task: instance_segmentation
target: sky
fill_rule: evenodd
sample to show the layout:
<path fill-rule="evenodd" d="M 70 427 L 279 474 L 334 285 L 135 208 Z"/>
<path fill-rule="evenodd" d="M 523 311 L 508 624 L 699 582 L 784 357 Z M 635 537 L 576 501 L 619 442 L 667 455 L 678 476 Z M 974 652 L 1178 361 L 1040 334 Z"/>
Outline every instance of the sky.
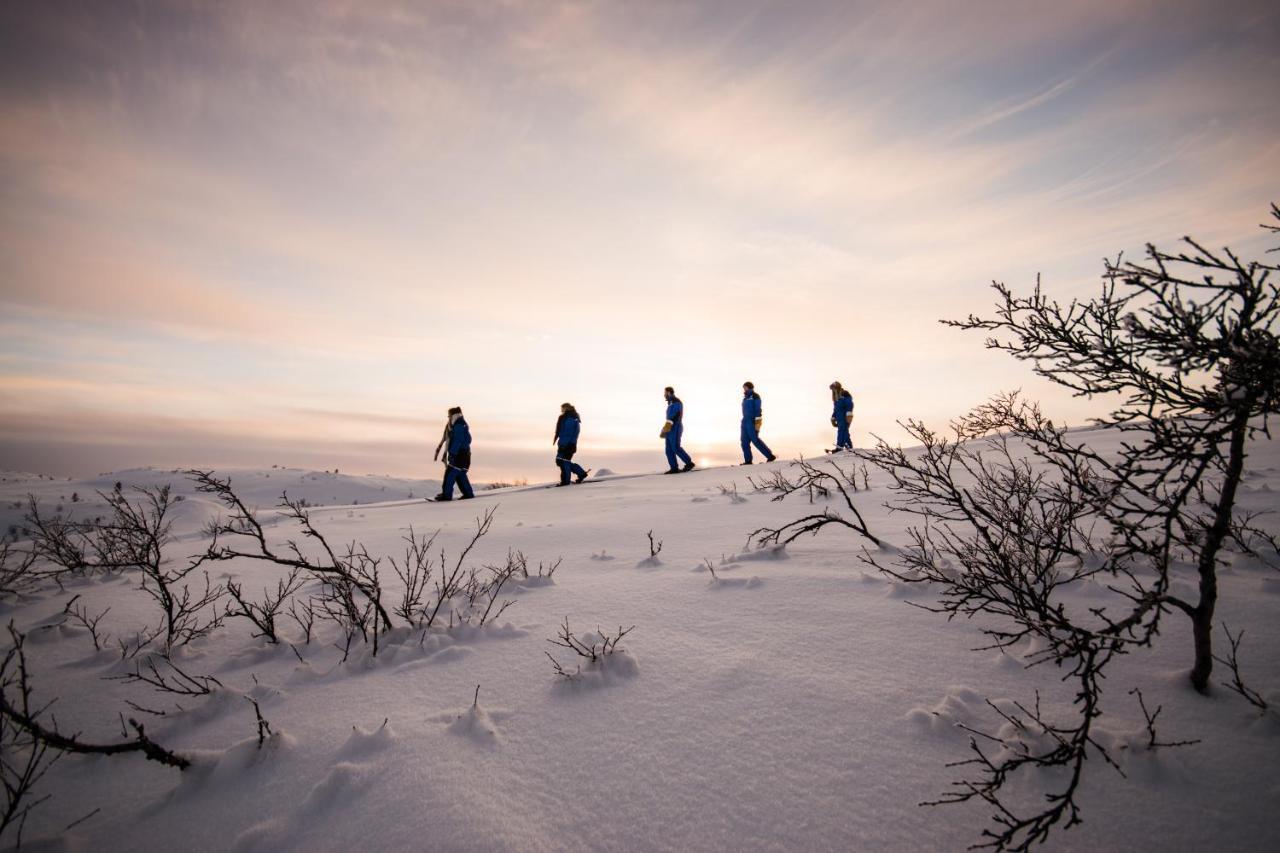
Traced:
<path fill-rule="evenodd" d="M 895 422 L 914 417 L 939 425 L 997 392 L 1020 387 L 1059 420 L 1082 424 L 1102 403 L 1071 398 L 967 333 L 937 323 L 993 307 L 992 280 L 1066 299 L 1096 293 L 1103 259 L 1188 235 L 1257 256 L 1269 245 L 1258 227 L 1280 191 L 1280 8 L 1272 2 L 639 2 L 13 2 L 0 4 L 0 468 L 77 476 L 141 465 L 264 466 L 275 464 L 410 476 L 439 476 L 431 456 L 449 406 L 462 405 L 475 435 L 473 479 L 553 477 L 552 433 L 560 402 L 573 401 L 584 418 L 578 459 L 591 468 L 661 470 L 662 387 L 673 384 L 686 406 L 685 446 L 704 464 L 736 462 L 742 381 L 753 380 L 764 401 L 764 437 L 779 455 L 812 455 L 831 445 L 829 382 L 840 379 L 856 397 L 855 444 L 903 437 Z"/>

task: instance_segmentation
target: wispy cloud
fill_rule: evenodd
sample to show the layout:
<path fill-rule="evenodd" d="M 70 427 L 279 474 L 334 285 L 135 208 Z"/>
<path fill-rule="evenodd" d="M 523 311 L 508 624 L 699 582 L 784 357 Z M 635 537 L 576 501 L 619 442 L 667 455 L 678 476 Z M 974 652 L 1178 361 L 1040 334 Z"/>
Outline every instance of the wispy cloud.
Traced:
<path fill-rule="evenodd" d="M 1100 256 L 1193 231 L 1214 242 L 1251 239 L 1280 165 L 1280 110 L 1273 105 L 1280 17 L 1266 2 L 1171 6 L 1158 2 L 814 4 L 349 3 L 311 4 L 8 4 L 0 16 L 0 440 L 11 459 L 41 436 L 34 424 L 58 424 L 60 446 L 103 438 L 104 417 L 120 422 L 119 435 L 247 447 L 316 444 L 334 454 L 367 440 L 412 456 L 419 417 L 430 433 L 447 405 L 464 404 L 493 458 L 538 460 L 559 402 L 572 398 L 584 412 L 594 448 L 651 448 L 658 390 L 674 382 L 691 403 L 691 440 L 708 454 L 734 452 L 737 385 L 748 376 L 769 390 L 770 429 L 781 444 L 807 450 L 823 438 L 823 387 L 837 375 L 860 391 L 860 427 L 890 434 L 901 415 L 945 416 L 996 388 L 1025 384 L 1026 375 L 934 322 L 984 306 L 989 278 L 1029 281 L 1037 270 L 1068 293 L 1092 286 Z M 1073 417 L 1086 404 L 1056 400 Z"/>

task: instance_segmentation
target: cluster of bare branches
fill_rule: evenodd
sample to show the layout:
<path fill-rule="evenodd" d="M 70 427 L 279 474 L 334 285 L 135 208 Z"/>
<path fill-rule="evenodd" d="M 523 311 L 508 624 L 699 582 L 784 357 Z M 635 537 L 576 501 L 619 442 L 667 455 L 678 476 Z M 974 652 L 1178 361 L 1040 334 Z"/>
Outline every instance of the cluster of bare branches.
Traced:
<path fill-rule="evenodd" d="M 227 590 L 238 606 L 226 613 L 250 619 L 262 635 L 275 642 L 278 635 L 274 621 L 289 600 L 288 612 L 310 643 L 317 619 L 338 624 L 343 640 L 338 645 L 346 660 L 356 640 L 373 643 L 372 654 L 378 655 L 381 635 L 395 625 L 392 616 L 421 631 L 422 642 L 447 613 L 449 624 L 489 625 L 515 601 L 501 596 L 512 580 L 531 577 L 527 556 L 510 550 L 505 563 L 472 567 L 467 562 L 476 546 L 491 530 L 497 507 L 489 508 L 476 522 L 472 536 L 451 563 L 442 549 L 437 560 L 433 550 L 439 531 L 425 537 L 410 528 L 402 555 L 387 558 L 403 589 L 390 611 L 384 603 L 380 567 L 382 562 L 357 541 L 337 550 L 313 524 L 307 509 L 284 494 L 279 505 L 285 517 L 297 523 L 304 539 L 316 544 L 309 552 L 291 538 L 281 550 L 272 547 L 260 522 L 235 494 L 230 483 L 208 472 L 190 471 L 199 491 L 214 494 L 230 513 L 209 528 L 210 543 L 203 559 L 220 561 L 244 558 L 269 562 L 289 568 L 290 572 L 262 602 L 246 602 L 238 585 L 230 583 Z M 319 593 L 300 603 L 295 594 L 307 578 L 319 582 Z M 550 564 L 538 563 L 538 577 L 551 577 L 560 560 Z"/>
<path fill-rule="evenodd" d="M 564 559 L 559 557 L 549 562 L 539 561 L 536 570 L 536 574 L 530 569 L 528 558 L 519 550 L 509 553 L 509 560 L 514 560 L 523 579 L 529 579 L 536 578 L 549 580 L 553 578 L 556 571 Z"/>
<path fill-rule="evenodd" d="M 1157 706 L 1154 712 L 1150 711 L 1147 706 L 1141 690 L 1135 687 L 1130 692 L 1130 696 L 1135 694 L 1144 718 L 1147 737 L 1146 750 L 1151 751 L 1159 748 L 1163 748 L 1195 745 L 1201 741 L 1198 739 L 1173 741 L 1161 741 L 1156 726 L 1156 722 L 1164 706 Z"/>
<path fill-rule="evenodd" d="M 403 587 L 401 602 L 394 607 L 394 613 L 406 623 L 413 624 L 419 622 L 434 569 L 431 550 L 440 531 L 436 531 L 429 537 L 420 537 L 410 525 L 408 536 L 403 537 L 406 544 L 402 561 L 398 561 L 394 556 L 388 558 Z"/>
<path fill-rule="evenodd" d="M 382 587 L 379 574 L 380 559 L 370 555 L 363 545 L 354 542 L 336 550 L 321 532 L 315 528 L 303 503 L 283 494 L 279 506 L 285 516 L 295 522 L 301 530 L 303 538 L 316 544 L 319 556 L 306 554 L 296 540 L 287 540 L 284 551 L 277 551 L 270 545 L 260 522 L 233 490 L 229 479 L 220 479 L 208 471 L 193 470 L 188 472 L 198 491 L 214 495 L 228 510 L 229 516 L 212 524 L 209 530 L 211 541 L 202 560 L 225 561 L 239 558 L 269 562 L 300 572 L 321 582 L 322 588 L 313 611 L 339 624 L 350 642 L 357 633 L 363 641 L 373 640 L 376 650 L 379 634 L 391 628 L 392 620 L 382 601 Z M 247 550 L 237 546 L 247 543 Z"/>
<path fill-rule="evenodd" d="M 20 550 L 7 541 L 0 541 L 0 600 L 12 599 L 25 594 L 42 585 L 50 575 L 40 569 L 34 550 Z"/>
<path fill-rule="evenodd" d="M 852 462 L 847 470 L 834 455 L 816 463 L 801 458 L 792 464 L 806 468 L 799 478 L 790 477 L 785 469 L 777 469 L 760 476 L 747 476 L 754 492 L 775 495 L 773 500 L 780 501 L 795 493 L 803 491 L 811 504 L 818 500 L 828 500 L 837 484 L 845 491 L 853 493 L 870 490 L 870 473 L 865 463 L 860 461 Z"/>
<path fill-rule="evenodd" d="M 484 575 L 473 568 L 461 591 L 466 603 L 455 612 L 460 623 L 482 626 L 497 619 L 515 600 L 504 599 L 501 605 L 496 605 L 504 587 L 523 569 L 513 552 L 509 552 L 505 565 L 484 565 Z"/>
<path fill-rule="evenodd" d="M 165 557 L 173 498 L 169 487 L 136 489 L 127 496 L 123 485 L 103 496 L 112 510 L 109 520 L 84 523 L 44 516 L 33 499 L 28 512 L 34 534 L 30 551 L 20 552 L 7 543 L 0 545 L 0 594 L 19 594 L 52 577 L 138 571 L 140 586 L 162 611 L 159 623 L 116 639 L 123 659 L 133 661 L 132 670 L 116 678 L 126 683 L 149 687 L 182 709 L 181 701 L 206 697 L 224 687 L 217 678 L 187 671 L 177 648 L 216 630 L 228 618 L 244 618 L 254 626 L 253 636 L 280 643 L 280 616 L 291 616 L 310 643 L 318 620 L 338 623 L 346 642 L 337 644 L 345 661 L 355 641 L 371 642 L 376 656 L 380 637 L 392 626 L 378 570 L 382 561 L 357 542 L 336 550 L 313 524 L 302 502 L 282 497 L 283 515 L 298 524 L 309 549 L 290 539 L 282 549 L 272 547 L 260 522 L 225 481 L 208 472 L 192 471 L 198 490 L 215 495 L 230 512 L 207 529 L 212 540 L 203 554 L 178 564 Z M 14 826 L 18 834 L 30 810 L 43 800 L 31 792 L 53 761 L 66 752 L 112 754 L 139 751 L 152 759 L 183 769 L 190 760 L 153 742 L 137 720 L 121 721 L 124 741 L 108 744 L 92 743 L 60 731 L 52 717 L 43 721 L 49 705 L 33 705 L 22 636 L 10 626 L 13 645 L 0 666 L 0 778 L 8 795 L 0 832 Z M 423 640 L 447 609 L 450 623 L 484 626 L 493 622 L 515 601 L 502 595 L 520 580 L 552 578 L 561 560 L 532 566 L 523 552 L 509 550 L 505 562 L 475 568 L 466 561 L 493 525 L 495 507 L 477 519 L 473 536 L 451 564 L 440 554 L 438 569 L 431 555 L 436 536 L 419 537 L 410 529 L 403 560 L 389 559 L 405 588 L 394 614 L 406 623 L 422 629 Z M 205 563 L 241 558 L 265 561 L 289 570 L 256 601 L 235 580 L 215 587 L 206 572 L 194 575 Z M 62 619 L 82 626 L 100 651 L 110 638 L 99 626 L 109 609 L 95 614 L 76 596 L 65 604 Z M 256 701 L 246 696 L 254 706 L 260 747 L 273 732 Z M 170 710 L 125 700 L 138 713 L 165 716 Z M 298 595 L 308 581 L 318 582 L 319 592 L 305 597 Z"/>
<path fill-rule="evenodd" d="M 514 601 L 510 600 L 497 604 L 503 588 L 520 573 L 528 577 L 527 558 L 517 552 L 509 552 L 505 565 L 484 565 L 483 570 L 466 566 L 467 557 L 491 528 L 497 508 L 489 508 L 477 522 L 471 538 L 461 550 L 450 568 L 445 553 L 441 550 L 438 576 L 429 551 L 439 531 L 427 538 L 417 536 L 412 529 L 405 538 L 406 546 L 402 562 L 391 558 L 393 567 L 404 586 L 401 602 L 396 607 L 397 614 L 409 624 L 423 629 L 422 641 L 448 605 L 449 623 L 484 625 L 494 620 Z"/>
<path fill-rule="evenodd" d="M 257 631 L 251 636 L 265 638 L 270 644 L 277 644 L 279 640 L 276 624 L 277 617 L 282 611 L 286 602 L 301 588 L 304 582 L 300 569 L 293 567 L 285 578 L 277 579 L 276 590 L 264 589 L 262 601 L 249 600 L 244 596 L 243 585 L 230 581 L 226 581 L 226 589 L 229 597 L 234 601 L 234 605 L 228 605 L 225 614 L 225 618 L 243 618 L 248 620 Z"/>
<path fill-rule="evenodd" d="M 88 631 L 94 646 L 95 651 L 101 651 L 105 647 L 109 635 L 98 626 L 110 610 L 110 606 L 95 615 L 89 610 L 87 606 L 78 602 L 81 597 L 78 593 L 70 599 L 64 606 L 63 614 L 66 620 L 76 622 Z"/>
<path fill-rule="evenodd" d="M 871 533 L 852 498 L 854 493 L 868 488 L 869 478 L 864 465 L 859 473 L 858 468 L 845 469 L 834 459 L 828 459 L 821 463 L 810 462 L 802 458 L 792 463 L 791 467 L 798 469 L 799 475 L 789 477 L 783 469 L 776 470 L 760 481 L 750 480 L 756 491 L 776 493 L 772 501 L 781 501 L 791 495 L 802 492 L 808 493 L 811 504 L 816 496 L 824 500 L 836 494 L 840 495 L 851 518 L 846 517 L 826 506 L 820 511 L 792 521 L 779 528 L 761 528 L 751 532 L 747 543 L 754 541 L 758 546 L 789 543 L 805 534 L 816 534 L 824 527 L 833 524 L 848 528 L 879 546 L 882 542 Z M 860 472 L 862 487 L 858 485 Z"/>
<path fill-rule="evenodd" d="M 1265 511 L 1240 511 L 1233 516 L 1230 527 L 1229 540 L 1240 552 L 1252 557 L 1273 570 L 1280 571 L 1280 537 L 1260 527 L 1255 522 L 1259 518 L 1272 513 Z M 1209 502 L 1201 497 L 1201 504 Z"/>
<path fill-rule="evenodd" d="M 3 785 L 6 798 L 0 818 L 0 836 L 7 832 L 13 835 L 16 846 L 20 846 L 23 827 L 31 811 L 47 799 L 49 795 L 39 795 L 35 789 L 42 777 L 62 755 L 69 753 L 112 755 L 140 752 L 149 760 L 182 770 L 190 766 L 191 759 L 161 746 L 148 736 L 143 725 L 133 718 L 128 720 L 129 729 L 125 729 L 122 719 L 122 740 L 105 744 L 86 741 L 78 733 L 68 734 L 61 731 L 49 710 L 55 701 L 39 702 L 35 698 L 24 650 L 25 637 L 11 623 L 7 626 L 11 644 L 0 664 L 0 781 Z"/>
<path fill-rule="evenodd" d="M 544 652 L 552 663 L 555 675 L 571 680 L 581 675 L 581 667 L 584 662 L 589 666 L 600 664 L 611 655 L 623 650 L 617 644 L 636 627 L 634 625 L 624 629 L 620 626 L 615 634 L 604 633 L 598 626 L 594 637 L 582 638 L 578 636 L 571 630 L 567 616 L 560 627 L 557 637 L 546 642 L 572 651 L 581 659 L 573 672 L 568 671 L 550 652 Z"/>
<path fill-rule="evenodd" d="M 216 677 L 190 674 L 169 656 L 158 654 L 149 654 L 134 662 L 133 671 L 112 678 L 126 683 L 146 685 L 169 698 L 188 699 L 204 697 L 224 687 Z M 126 699 L 127 704 L 136 711 L 164 717 L 167 712 L 138 704 Z M 184 710 L 175 699 L 175 706 L 179 711 Z"/>
<path fill-rule="evenodd" d="M 1228 640 L 1229 650 L 1225 658 L 1215 655 L 1215 660 L 1227 667 L 1230 674 L 1230 680 L 1221 682 L 1221 685 L 1238 694 L 1258 710 L 1259 714 L 1266 714 L 1270 709 L 1270 705 L 1260 693 L 1247 685 L 1242 678 L 1238 657 L 1239 647 L 1244 635 L 1244 629 L 1233 635 L 1224 621 L 1221 627 Z"/>
<path fill-rule="evenodd" d="M 210 634 L 224 619 L 217 606 L 226 592 L 221 585 L 214 585 L 205 571 L 196 576 L 206 558 L 202 556 L 176 566 L 164 556 L 164 548 L 171 540 L 169 514 L 175 500 L 168 485 L 156 488 L 135 487 L 133 501 L 122 488 L 99 494 L 108 505 L 110 517 L 97 523 L 85 523 L 59 517 L 49 518 L 42 516 L 37 500 L 31 499 L 27 516 L 33 530 L 32 553 L 50 568 L 46 571 L 53 577 L 134 571 L 140 574 L 140 589 L 152 598 L 162 613 L 158 624 L 141 629 L 133 640 L 119 640 L 123 657 L 130 657 L 152 642 L 160 641 L 166 654 L 174 648 Z"/>

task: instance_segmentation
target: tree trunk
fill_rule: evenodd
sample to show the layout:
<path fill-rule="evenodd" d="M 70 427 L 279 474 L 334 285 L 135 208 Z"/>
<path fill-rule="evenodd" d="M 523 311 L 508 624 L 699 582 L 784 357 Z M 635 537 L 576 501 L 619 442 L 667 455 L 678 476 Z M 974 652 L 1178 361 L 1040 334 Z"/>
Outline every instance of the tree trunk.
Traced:
<path fill-rule="evenodd" d="M 1207 533 L 1198 561 L 1200 584 L 1200 598 L 1192 617 L 1195 660 L 1190 676 L 1193 686 L 1201 693 L 1207 692 L 1209 680 L 1213 667 L 1212 644 L 1212 629 L 1217 597 L 1217 555 L 1229 533 L 1237 489 L 1242 476 L 1245 455 L 1244 447 L 1248 424 L 1249 407 L 1245 406 L 1237 415 L 1232 424 L 1227 469 L 1213 522 Z"/>

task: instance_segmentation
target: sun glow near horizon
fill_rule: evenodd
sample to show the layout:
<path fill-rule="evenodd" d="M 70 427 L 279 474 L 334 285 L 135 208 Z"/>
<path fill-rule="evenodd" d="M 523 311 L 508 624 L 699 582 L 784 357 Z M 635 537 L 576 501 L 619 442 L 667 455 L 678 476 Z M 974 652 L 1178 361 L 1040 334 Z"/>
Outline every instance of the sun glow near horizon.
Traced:
<path fill-rule="evenodd" d="M 1101 257 L 1193 233 L 1211 245 L 1255 246 L 1277 168 L 1277 12 L 1256 1 L 1175 8 L 1160 3 L 978 4 L 693 4 L 677 7 L 508 3 L 500 13 L 464 3 L 107 5 L 8 4 L 0 32 L 0 168 L 5 192 L 0 275 L 0 466 L 76 474 L 134 465 L 293 464 L 428 477 L 446 408 L 462 404 L 475 430 L 478 480 L 551 476 L 551 425 L 566 398 L 583 412 L 583 464 L 641 471 L 661 467 L 662 386 L 674 385 L 688 407 L 686 443 L 703 465 L 737 460 L 740 383 L 751 378 L 765 399 L 764 438 L 779 455 L 812 455 L 831 443 L 826 385 L 837 377 L 856 394 L 855 443 L 900 438 L 899 418 L 942 422 L 997 391 L 1023 387 L 1063 420 L 1079 423 L 1095 410 L 936 320 L 988 309 L 992 278 L 1028 290 L 1042 271 L 1047 291 L 1066 297 L 1096 289 Z"/>

